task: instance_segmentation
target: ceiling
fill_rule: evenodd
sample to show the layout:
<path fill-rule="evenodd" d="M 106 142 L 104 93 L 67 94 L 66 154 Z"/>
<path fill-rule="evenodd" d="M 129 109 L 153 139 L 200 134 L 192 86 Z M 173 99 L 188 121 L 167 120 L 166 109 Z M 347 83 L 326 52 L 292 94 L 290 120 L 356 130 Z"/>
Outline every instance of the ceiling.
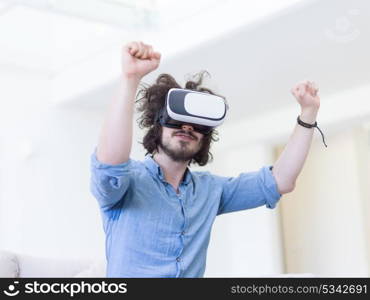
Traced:
<path fill-rule="evenodd" d="M 365 0 L 309 0 L 207 1 L 177 1 L 161 0 L 153 1 L 97 0 L 0 0 L 0 67 L 4 70 L 26 72 L 30 76 L 43 76 L 47 83 L 53 86 L 53 94 L 50 100 L 56 103 L 102 109 L 119 76 L 120 68 L 120 48 L 122 44 L 132 40 L 144 40 L 162 53 L 162 61 L 158 70 L 145 77 L 144 81 L 150 83 L 159 73 L 168 72 L 183 84 L 186 75 L 206 70 L 212 75 L 207 84 L 219 93 L 226 96 L 230 104 L 230 118 L 237 120 L 294 103 L 289 91 L 293 84 L 302 79 L 312 79 L 318 83 L 323 99 L 341 91 L 369 84 L 370 72 L 370 61 L 367 56 L 370 51 L 370 3 Z"/>
<path fill-rule="evenodd" d="M 54 78 L 66 71 L 88 61 L 93 63 L 95 57 L 104 52 L 108 53 L 113 49 L 133 38 L 148 36 L 157 36 L 172 27 L 178 25 L 188 27 L 189 21 L 194 20 L 193 26 L 202 26 L 199 20 L 193 19 L 212 11 L 216 14 L 218 10 L 231 5 L 222 0 L 196 0 L 180 1 L 158 0 L 142 0 L 138 1 L 128 0 L 0 0 L 0 46 L 2 50 L 0 54 L 0 64 L 10 64 L 20 67 L 28 68 L 36 72 L 41 72 Z M 249 7 L 259 6 L 261 11 L 271 0 L 260 0 L 262 4 L 256 5 L 256 1 L 251 1 Z M 277 6 L 271 6 L 276 9 L 298 0 L 284 0 Z M 217 28 L 209 28 L 207 35 L 211 36 L 217 34 Z M 193 36 L 192 42 L 186 42 L 190 45 L 203 37 Z M 180 48 L 175 44 L 170 47 L 173 52 Z M 241 7 L 242 1 L 236 0 L 234 4 Z M 228 20 L 232 25 L 234 20 Z M 217 23 L 215 17 L 213 23 Z"/>
<path fill-rule="evenodd" d="M 207 42 L 181 53 L 178 58 L 173 56 L 160 70 L 172 74 L 182 82 L 185 74 L 205 69 L 211 74 L 211 83 L 217 91 L 227 97 L 231 107 L 229 116 L 233 121 L 280 108 L 296 102 L 289 90 L 299 81 L 306 79 L 314 80 L 319 85 L 322 101 L 343 91 L 370 84 L 370 60 L 368 55 L 370 51 L 370 2 L 363 0 L 348 1 L 344 0 L 327 0 L 325 1 L 305 1 L 276 14 L 239 28 L 219 38 Z M 155 74 L 149 78 L 154 78 Z"/>

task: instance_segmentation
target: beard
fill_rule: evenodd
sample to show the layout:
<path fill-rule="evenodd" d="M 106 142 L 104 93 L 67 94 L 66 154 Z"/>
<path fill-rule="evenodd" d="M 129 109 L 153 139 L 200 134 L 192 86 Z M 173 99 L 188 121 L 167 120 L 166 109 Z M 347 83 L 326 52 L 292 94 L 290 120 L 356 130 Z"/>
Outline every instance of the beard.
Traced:
<path fill-rule="evenodd" d="M 200 146 L 195 149 L 191 149 L 188 142 L 179 140 L 179 143 L 180 147 L 175 149 L 175 148 L 171 146 L 170 142 L 167 143 L 162 141 L 162 139 L 160 139 L 159 146 L 166 155 L 170 157 L 173 161 L 178 162 L 185 162 L 193 159 L 193 158 L 199 151 L 201 147 Z"/>

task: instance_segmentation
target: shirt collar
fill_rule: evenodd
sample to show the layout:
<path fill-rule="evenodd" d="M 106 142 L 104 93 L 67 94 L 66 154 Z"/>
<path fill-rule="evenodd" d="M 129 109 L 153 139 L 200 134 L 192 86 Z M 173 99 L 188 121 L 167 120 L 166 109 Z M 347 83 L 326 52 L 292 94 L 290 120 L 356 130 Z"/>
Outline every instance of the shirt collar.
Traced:
<path fill-rule="evenodd" d="M 145 156 L 144 163 L 147 168 L 153 175 L 157 176 L 163 181 L 165 181 L 162 170 L 156 161 L 153 159 L 151 154 L 148 154 Z M 190 169 L 187 167 L 185 171 L 185 174 L 183 182 L 187 185 L 191 181 L 192 175 Z"/>

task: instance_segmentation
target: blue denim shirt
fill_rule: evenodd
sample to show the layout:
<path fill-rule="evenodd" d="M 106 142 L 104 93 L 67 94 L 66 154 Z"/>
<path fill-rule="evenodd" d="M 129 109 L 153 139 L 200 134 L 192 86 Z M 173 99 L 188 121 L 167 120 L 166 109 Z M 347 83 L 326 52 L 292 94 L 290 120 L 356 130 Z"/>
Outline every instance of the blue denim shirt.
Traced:
<path fill-rule="evenodd" d="M 263 166 L 259 171 L 242 173 L 236 177 L 226 177 L 214 175 L 209 172 L 191 171 L 187 169 L 183 180 L 179 186 L 179 195 L 170 184 L 165 181 L 162 170 L 149 154 L 143 161 L 139 161 L 131 159 L 124 163 L 116 165 L 105 164 L 98 161 L 95 150 L 91 157 L 91 191 L 97 200 L 101 212 L 106 240 L 107 277 L 203 277 L 206 264 L 206 257 L 210 236 L 211 228 L 216 216 L 221 214 L 253 208 L 264 205 L 268 208 L 274 208 L 281 196 L 278 191 L 276 182 L 271 171 L 271 166 Z"/>

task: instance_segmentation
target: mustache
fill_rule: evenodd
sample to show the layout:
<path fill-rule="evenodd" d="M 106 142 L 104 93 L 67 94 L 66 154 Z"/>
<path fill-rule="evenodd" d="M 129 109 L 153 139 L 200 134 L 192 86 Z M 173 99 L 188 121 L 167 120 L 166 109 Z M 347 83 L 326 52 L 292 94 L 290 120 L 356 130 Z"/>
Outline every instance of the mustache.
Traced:
<path fill-rule="evenodd" d="M 173 134 L 174 136 L 178 134 L 183 134 L 187 136 L 189 136 L 195 140 L 197 140 L 197 137 L 195 136 L 190 132 L 184 131 L 185 130 L 181 130 L 179 131 L 178 131 Z"/>

